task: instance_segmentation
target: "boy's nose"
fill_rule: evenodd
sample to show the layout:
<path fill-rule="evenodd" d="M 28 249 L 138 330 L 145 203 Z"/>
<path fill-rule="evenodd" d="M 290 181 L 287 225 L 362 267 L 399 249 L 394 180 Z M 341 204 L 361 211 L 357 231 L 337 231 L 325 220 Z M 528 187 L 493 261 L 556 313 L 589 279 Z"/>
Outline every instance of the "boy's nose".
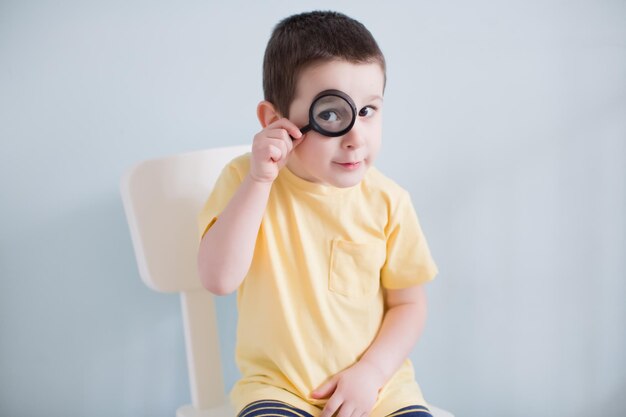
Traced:
<path fill-rule="evenodd" d="M 358 121 L 357 121 L 351 130 L 343 136 L 342 143 L 342 147 L 349 149 L 355 149 L 361 147 L 365 142 L 364 132 L 362 132 L 360 127 Z"/>

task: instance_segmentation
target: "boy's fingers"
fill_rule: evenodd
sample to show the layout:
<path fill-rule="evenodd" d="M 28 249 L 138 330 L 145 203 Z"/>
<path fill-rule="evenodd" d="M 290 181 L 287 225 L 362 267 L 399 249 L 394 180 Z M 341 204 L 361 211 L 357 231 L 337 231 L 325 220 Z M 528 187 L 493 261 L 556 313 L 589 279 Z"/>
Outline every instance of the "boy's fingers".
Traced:
<path fill-rule="evenodd" d="M 357 413 L 357 410 L 351 407 L 347 407 L 347 403 L 343 403 L 337 414 L 337 417 L 355 417 L 353 416 L 358 415 L 360 416 L 360 412 Z"/>
<path fill-rule="evenodd" d="M 290 141 L 288 141 L 284 139 L 274 139 L 273 141 L 273 145 L 280 149 L 282 153 L 282 159 L 287 158 L 291 150 L 291 146 Z"/>
<path fill-rule="evenodd" d="M 279 135 L 281 142 L 285 147 L 286 153 L 286 155 L 290 153 L 293 148 L 293 140 L 285 129 L 280 129 L 280 133 Z"/>
<path fill-rule="evenodd" d="M 269 151 L 269 159 L 270 159 L 274 162 L 276 162 L 280 160 L 283 154 L 279 147 L 278 147 L 274 145 L 269 145 L 268 149 Z"/>
<path fill-rule="evenodd" d="M 293 149 L 301 143 L 305 136 L 306 135 L 302 135 L 297 139 L 292 138 L 285 129 L 279 128 L 274 129 L 270 132 L 270 138 L 274 141 L 280 142 L 281 147 L 285 152 L 283 156 L 286 157 L 290 154 Z"/>
<path fill-rule="evenodd" d="M 301 137 L 302 133 L 298 127 L 293 123 L 289 120 L 285 118 L 281 118 L 273 123 L 267 127 L 276 128 L 281 128 L 287 131 L 287 132 L 293 139 L 297 139 Z"/>
<path fill-rule="evenodd" d="M 331 396 L 335 390 L 337 385 L 337 378 L 332 378 L 320 386 L 311 393 L 311 397 L 318 399 L 327 398 Z"/>
<path fill-rule="evenodd" d="M 328 401 L 325 406 L 321 413 L 320 417 L 330 417 L 334 415 L 340 407 L 342 405 L 342 401 L 336 396 L 332 396 Z"/>
<path fill-rule="evenodd" d="M 267 151 L 271 146 L 278 148 L 284 155 L 288 150 L 288 145 L 286 140 L 282 138 L 281 134 L 281 130 L 276 130 L 269 132 L 267 132 L 266 137 L 259 139 L 258 143 L 254 144 L 257 148 L 263 150 Z M 267 156 L 267 153 L 264 154 Z"/>

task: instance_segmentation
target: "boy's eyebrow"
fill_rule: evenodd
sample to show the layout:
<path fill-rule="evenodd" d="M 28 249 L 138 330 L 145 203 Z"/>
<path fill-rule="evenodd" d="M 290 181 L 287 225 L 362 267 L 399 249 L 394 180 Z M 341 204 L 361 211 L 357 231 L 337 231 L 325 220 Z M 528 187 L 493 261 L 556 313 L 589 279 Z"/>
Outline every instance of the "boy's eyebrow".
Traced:
<path fill-rule="evenodd" d="M 378 100 L 383 101 L 383 97 L 380 95 L 372 95 L 368 97 L 367 97 L 366 101 L 373 101 Z"/>

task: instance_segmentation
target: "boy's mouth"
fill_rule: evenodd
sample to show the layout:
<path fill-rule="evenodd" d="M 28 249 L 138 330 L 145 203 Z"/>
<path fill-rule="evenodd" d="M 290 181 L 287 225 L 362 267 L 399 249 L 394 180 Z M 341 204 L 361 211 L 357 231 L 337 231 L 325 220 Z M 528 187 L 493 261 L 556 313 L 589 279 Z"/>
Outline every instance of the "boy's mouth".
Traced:
<path fill-rule="evenodd" d="M 361 161 L 356 161 L 358 162 L 334 162 L 338 165 L 339 165 L 345 169 L 350 170 L 354 170 L 360 167 Z"/>

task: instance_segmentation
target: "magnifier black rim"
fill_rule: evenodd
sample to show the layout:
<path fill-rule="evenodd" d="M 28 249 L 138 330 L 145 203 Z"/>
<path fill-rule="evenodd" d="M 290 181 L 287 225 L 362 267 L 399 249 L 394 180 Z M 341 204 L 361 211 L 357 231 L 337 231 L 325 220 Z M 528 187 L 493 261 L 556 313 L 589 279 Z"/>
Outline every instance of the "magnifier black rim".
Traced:
<path fill-rule="evenodd" d="M 330 89 L 321 92 L 314 98 L 309 109 L 309 119 L 310 127 L 317 132 L 325 136 L 334 137 L 342 136 L 351 130 L 355 123 L 356 119 L 356 106 L 350 96 L 339 90 Z M 321 97 L 334 96 L 341 98 L 349 104 L 352 112 L 352 119 L 348 126 L 340 131 L 336 132 L 329 131 L 324 129 L 316 122 L 313 111 L 315 107 L 315 104 Z"/>

